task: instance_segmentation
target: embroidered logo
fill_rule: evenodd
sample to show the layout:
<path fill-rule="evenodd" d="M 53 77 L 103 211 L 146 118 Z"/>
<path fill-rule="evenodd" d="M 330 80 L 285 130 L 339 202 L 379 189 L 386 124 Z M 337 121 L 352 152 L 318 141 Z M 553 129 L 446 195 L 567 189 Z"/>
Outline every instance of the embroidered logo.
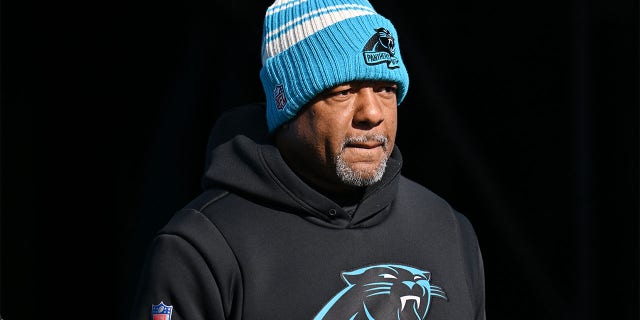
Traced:
<path fill-rule="evenodd" d="M 274 95 L 274 99 L 278 110 L 283 110 L 285 107 L 287 103 L 287 99 L 285 93 L 284 88 L 282 84 L 278 84 L 275 88 L 273 93 Z"/>
<path fill-rule="evenodd" d="M 173 306 L 169 305 L 165 305 L 161 300 L 161 303 L 157 305 L 152 305 L 152 320 L 171 320 L 171 316 L 173 308 Z"/>
<path fill-rule="evenodd" d="M 315 316 L 314 320 L 329 319 L 366 319 L 370 320 L 393 319 L 413 319 L 422 320 L 426 319 L 433 297 L 448 300 L 446 293 L 441 287 L 431 284 L 431 272 L 404 265 L 392 264 L 380 264 L 360 268 L 342 273 L 342 278 L 347 286 L 333 297 Z"/>
<path fill-rule="evenodd" d="M 399 67 L 398 63 L 398 59 L 395 55 L 395 41 L 393 37 L 386 28 L 376 28 L 375 33 L 364 46 L 363 52 L 365 63 L 369 65 L 376 65 L 382 63 L 387 63 L 388 68 L 395 68 Z"/>

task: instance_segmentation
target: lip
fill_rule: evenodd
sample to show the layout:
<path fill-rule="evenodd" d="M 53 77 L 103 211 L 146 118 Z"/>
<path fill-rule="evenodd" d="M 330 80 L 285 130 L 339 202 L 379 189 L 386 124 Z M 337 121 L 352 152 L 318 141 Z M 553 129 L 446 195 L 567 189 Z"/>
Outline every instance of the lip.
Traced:
<path fill-rule="evenodd" d="M 370 141 L 372 142 L 355 143 L 351 143 L 346 146 L 349 147 L 356 148 L 369 149 L 373 149 L 378 147 L 382 147 L 383 144 L 379 142 L 375 141 Z"/>

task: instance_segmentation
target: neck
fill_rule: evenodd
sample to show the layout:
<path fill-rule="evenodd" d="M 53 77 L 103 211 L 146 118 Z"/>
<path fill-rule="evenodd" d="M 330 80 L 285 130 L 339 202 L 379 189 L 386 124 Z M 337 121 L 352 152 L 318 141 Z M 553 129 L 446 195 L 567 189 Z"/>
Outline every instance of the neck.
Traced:
<path fill-rule="evenodd" d="M 347 184 L 331 185 L 332 186 L 326 185 L 318 184 L 311 181 L 302 175 L 296 173 L 302 180 L 314 189 L 328 198 L 335 202 L 342 207 L 354 206 L 359 203 L 365 193 L 366 187 L 358 187 L 346 185 Z"/>

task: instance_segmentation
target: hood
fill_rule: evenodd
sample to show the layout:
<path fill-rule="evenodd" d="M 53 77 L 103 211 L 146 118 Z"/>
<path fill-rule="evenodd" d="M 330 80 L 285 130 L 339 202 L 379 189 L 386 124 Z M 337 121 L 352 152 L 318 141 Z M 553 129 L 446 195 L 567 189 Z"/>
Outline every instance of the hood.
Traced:
<path fill-rule="evenodd" d="M 258 104 L 231 109 L 219 118 L 211 133 L 208 147 L 206 168 L 202 181 L 203 188 L 222 188 L 265 207 L 298 215 L 314 223 L 333 228 L 351 228 L 372 226 L 380 222 L 388 215 L 390 207 L 396 195 L 402 162 L 400 151 L 395 147 L 389 160 L 383 178 L 377 184 L 367 187 L 355 210 L 351 215 L 336 203 L 307 184 L 294 173 L 284 161 L 279 151 L 268 139 L 266 124 L 262 129 L 256 128 L 256 123 L 264 123 L 264 105 Z"/>

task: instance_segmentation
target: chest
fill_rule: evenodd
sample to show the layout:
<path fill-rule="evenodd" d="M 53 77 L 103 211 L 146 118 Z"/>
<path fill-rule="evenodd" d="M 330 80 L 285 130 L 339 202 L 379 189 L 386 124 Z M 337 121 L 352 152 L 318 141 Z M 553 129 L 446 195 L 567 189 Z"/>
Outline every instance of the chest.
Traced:
<path fill-rule="evenodd" d="M 359 229 L 341 229 L 319 228 L 298 217 L 284 223 L 282 219 L 265 220 L 236 230 L 224 230 L 228 235 L 229 244 L 236 255 L 242 276 L 243 290 L 243 319 L 334 319 L 343 318 L 348 319 L 357 314 L 383 315 L 376 318 L 387 319 L 389 314 L 407 314 L 399 319 L 416 319 L 415 314 L 424 316 L 450 310 L 468 310 L 469 293 L 464 282 L 464 271 L 459 260 L 458 245 L 454 230 L 432 230 L 427 221 L 406 222 L 402 216 L 375 227 Z"/>

